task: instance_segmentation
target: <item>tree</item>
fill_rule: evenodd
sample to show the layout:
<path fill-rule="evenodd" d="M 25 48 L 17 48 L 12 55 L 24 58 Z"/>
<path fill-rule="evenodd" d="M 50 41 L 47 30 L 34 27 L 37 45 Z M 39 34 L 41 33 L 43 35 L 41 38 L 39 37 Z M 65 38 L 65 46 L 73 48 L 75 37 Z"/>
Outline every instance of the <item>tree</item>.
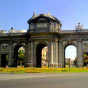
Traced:
<path fill-rule="evenodd" d="M 77 65 L 77 59 L 76 57 L 73 63 L 76 67 Z"/>
<path fill-rule="evenodd" d="M 88 63 L 88 57 L 87 53 L 84 53 L 84 65 L 85 67 Z"/>
<path fill-rule="evenodd" d="M 18 50 L 18 64 L 19 62 L 21 66 L 22 64 L 23 62 L 24 64 L 24 60 L 25 56 L 24 58 L 25 50 L 21 48 L 21 49 Z"/>

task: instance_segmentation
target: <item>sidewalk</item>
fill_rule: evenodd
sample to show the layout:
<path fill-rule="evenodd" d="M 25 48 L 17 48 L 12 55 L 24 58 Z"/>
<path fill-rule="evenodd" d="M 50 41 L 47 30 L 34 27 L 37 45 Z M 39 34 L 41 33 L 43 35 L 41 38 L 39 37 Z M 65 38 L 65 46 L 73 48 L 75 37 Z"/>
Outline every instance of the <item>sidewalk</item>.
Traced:
<path fill-rule="evenodd" d="M 55 74 L 43 73 L 28 73 L 26 74 L 0 74 L 0 81 L 3 80 L 10 80 L 17 79 L 21 79 L 34 78 L 45 77 L 58 76 L 63 76 L 68 74 L 58 74 L 60 73 Z"/>
<path fill-rule="evenodd" d="M 23 79 L 34 78 L 47 77 L 52 77 L 59 76 L 60 77 L 65 76 L 69 76 L 73 74 L 73 75 L 77 75 L 82 74 L 80 75 L 88 74 L 88 72 L 82 73 L 71 73 L 67 72 L 69 73 L 32 73 L 18 74 L 0 74 L 0 81 L 3 80 L 10 80 L 19 79 Z"/>
<path fill-rule="evenodd" d="M 0 80 L 8 80 L 19 79 L 23 79 L 32 78 L 43 77 L 52 76 L 50 74 L 38 73 L 29 73 L 27 74 L 0 74 Z M 52 73 L 52 75 L 53 75 L 53 74 Z"/>

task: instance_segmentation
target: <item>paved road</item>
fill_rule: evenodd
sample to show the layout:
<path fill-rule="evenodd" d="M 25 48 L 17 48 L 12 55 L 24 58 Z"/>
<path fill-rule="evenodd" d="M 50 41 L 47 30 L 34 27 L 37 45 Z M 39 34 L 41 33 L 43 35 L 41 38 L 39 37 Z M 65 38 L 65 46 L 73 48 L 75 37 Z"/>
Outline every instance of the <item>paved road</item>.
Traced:
<path fill-rule="evenodd" d="M 12 75 L 8 74 L 0 74 L 0 88 L 88 88 L 88 73 L 70 73 L 66 74 L 26 74 L 22 75 L 10 74 Z"/>

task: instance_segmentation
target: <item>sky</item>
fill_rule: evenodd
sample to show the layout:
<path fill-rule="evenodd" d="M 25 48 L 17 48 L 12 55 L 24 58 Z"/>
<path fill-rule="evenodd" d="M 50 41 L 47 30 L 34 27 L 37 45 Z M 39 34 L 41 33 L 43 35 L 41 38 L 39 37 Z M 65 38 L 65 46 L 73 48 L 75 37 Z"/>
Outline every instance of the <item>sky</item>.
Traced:
<path fill-rule="evenodd" d="M 75 60 L 77 57 L 77 50 L 75 46 L 71 45 L 70 45 L 66 47 L 65 52 L 65 59 L 69 59 L 69 58 L 73 60 Z"/>
<path fill-rule="evenodd" d="M 62 30 L 75 30 L 75 27 L 77 24 L 79 22 L 84 25 L 84 28 L 87 29 L 88 29 L 88 0 L 0 0 L 0 30 L 7 30 L 7 31 L 11 29 L 11 27 L 12 27 L 17 30 L 24 30 L 22 29 L 28 30 L 28 25 L 27 21 L 32 17 L 33 12 L 38 13 L 36 14 L 41 14 L 50 12 L 51 14 L 52 15 L 59 19 L 61 21 L 62 25 Z"/>
<path fill-rule="evenodd" d="M 37 14 L 46 13 L 50 12 L 50 13 L 61 21 L 62 25 L 62 30 L 71 30 L 75 29 L 75 27 L 77 24 L 79 22 L 84 25 L 84 28 L 87 29 L 88 27 L 88 19 L 87 21 L 88 17 L 88 0 L 0 0 L 0 29 L 8 30 L 12 27 L 18 30 L 25 29 L 27 30 L 28 28 L 27 20 L 32 16 L 33 12 L 36 12 Z"/>

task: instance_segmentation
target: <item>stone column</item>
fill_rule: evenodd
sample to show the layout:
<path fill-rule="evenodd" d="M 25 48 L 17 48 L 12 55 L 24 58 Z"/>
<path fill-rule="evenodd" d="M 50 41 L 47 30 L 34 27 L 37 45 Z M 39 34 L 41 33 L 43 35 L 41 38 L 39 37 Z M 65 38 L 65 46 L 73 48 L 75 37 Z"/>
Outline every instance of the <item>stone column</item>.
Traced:
<path fill-rule="evenodd" d="M 83 67 L 83 45 L 81 39 L 79 42 L 78 40 L 77 49 L 77 66 L 80 67 L 78 68 Z"/>
<path fill-rule="evenodd" d="M 59 43 L 59 67 L 62 67 L 60 68 L 64 67 L 64 50 L 61 40 Z"/>
<path fill-rule="evenodd" d="M 48 57 L 49 61 L 49 67 L 58 67 L 58 42 L 56 41 L 51 41 L 49 44 L 48 50 L 49 54 L 48 56 L 49 58 Z"/>
<path fill-rule="evenodd" d="M 33 66 L 36 67 L 36 61 L 37 57 L 36 57 L 37 45 L 38 44 L 36 40 L 33 45 L 33 52 L 32 50 L 33 54 Z"/>
<path fill-rule="evenodd" d="M 27 66 L 28 56 L 28 42 L 26 42 L 25 47 L 25 59 L 24 63 L 25 67 Z"/>
<path fill-rule="evenodd" d="M 26 48 L 27 52 L 26 50 L 27 54 L 27 66 L 29 67 L 33 67 L 33 57 L 34 49 L 33 51 L 34 46 L 33 48 L 33 42 L 31 41 L 32 42 L 28 42 L 28 46 Z"/>
<path fill-rule="evenodd" d="M 33 63 L 33 60 L 34 60 L 34 44 L 32 40 L 31 45 L 30 45 L 31 47 L 30 47 L 30 50 L 29 53 L 30 53 L 30 56 L 29 56 L 30 57 L 30 66 L 33 67 L 33 65 L 34 63 Z M 29 55 L 29 54 L 28 54 Z M 30 56 L 31 56 L 31 57 Z"/>
<path fill-rule="evenodd" d="M 51 44 L 52 43 L 48 42 L 48 67 L 50 67 L 51 59 Z"/>
<path fill-rule="evenodd" d="M 12 59 L 13 61 L 13 51 L 12 42 L 9 42 L 9 47 L 8 60 L 8 66 L 11 67 L 13 62 Z"/>
<path fill-rule="evenodd" d="M 54 56 L 54 46 L 53 42 L 50 42 L 49 45 L 49 50 L 48 48 L 49 54 L 49 67 L 54 67 L 54 60 L 53 62 Z"/>
<path fill-rule="evenodd" d="M 0 68 L 1 66 L 1 43 L 0 45 Z"/>
<path fill-rule="evenodd" d="M 58 67 L 58 57 L 59 59 L 58 55 L 59 53 L 58 50 L 59 52 L 58 45 L 58 40 L 55 40 L 53 43 L 54 47 L 53 48 L 53 57 L 54 67 Z"/>

